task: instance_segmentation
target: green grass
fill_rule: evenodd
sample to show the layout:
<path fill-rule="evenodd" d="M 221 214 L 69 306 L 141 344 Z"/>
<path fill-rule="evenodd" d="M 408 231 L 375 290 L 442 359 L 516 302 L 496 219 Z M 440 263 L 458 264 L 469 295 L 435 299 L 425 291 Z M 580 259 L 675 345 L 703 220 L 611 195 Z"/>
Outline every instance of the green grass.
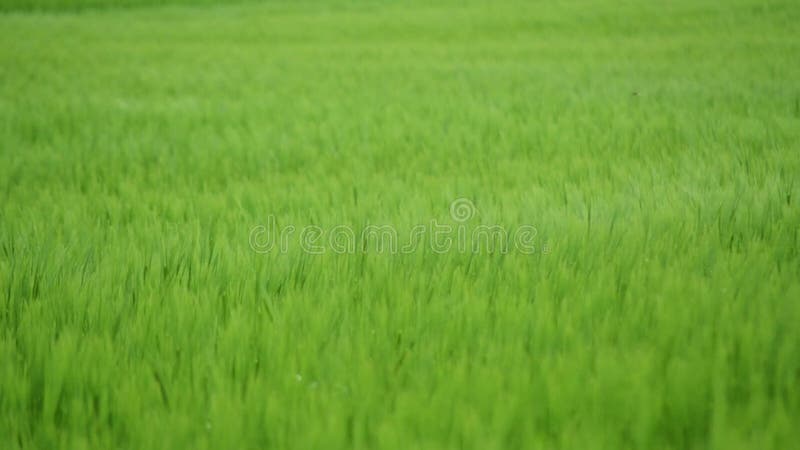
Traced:
<path fill-rule="evenodd" d="M 800 12 L 793 1 L 705 1 L 656 6 L 645 2 L 457 3 L 429 6 L 419 3 L 242 4 L 9 13 L 0 16 L 0 448 L 246 449 L 250 448 L 642 448 L 797 449 L 800 414 Z M 294 241 L 287 252 L 256 253 L 250 246 L 250 231 L 273 216 L 282 227 L 394 225 L 402 234 L 432 220 L 454 225 L 448 208 L 455 198 L 470 198 L 479 212 L 466 225 L 536 226 L 537 252 L 435 252 L 425 245 L 407 254 L 384 254 L 371 247 L 349 254 L 308 254 Z M 0 9 L 30 9 L 34 2 L 5 0 Z"/>
<path fill-rule="evenodd" d="M 97 9 L 109 9 L 146 6 L 157 6 L 183 4 L 203 5 L 219 3 L 225 3 L 221 0 L 2 0 L 0 3 L 0 11 L 32 11 L 36 12 L 53 11 L 79 11 Z M 276 0 L 249 0 L 255 2 L 267 2 Z"/>

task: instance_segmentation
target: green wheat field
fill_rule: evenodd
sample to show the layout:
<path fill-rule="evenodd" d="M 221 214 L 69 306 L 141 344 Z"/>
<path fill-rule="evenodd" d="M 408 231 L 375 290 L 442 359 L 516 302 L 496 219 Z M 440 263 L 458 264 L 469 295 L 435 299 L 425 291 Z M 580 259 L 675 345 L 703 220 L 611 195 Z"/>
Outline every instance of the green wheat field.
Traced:
<path fill-rule="evenodd" d="M 0 0 L 0 449 L 792 449 L 800 440 L 800 7 L 795 0 L 672 1 L 668 2 L 576 0 L 529 2 L 256 1 L 240 3 L 182 0 Z M 475 229 L 531 230 L 522 249 L 514 236 L 476 236 Z M 365 233 L 376 228 L 395 231 L 402 248 L 380 247 L 386 237 Z"/>

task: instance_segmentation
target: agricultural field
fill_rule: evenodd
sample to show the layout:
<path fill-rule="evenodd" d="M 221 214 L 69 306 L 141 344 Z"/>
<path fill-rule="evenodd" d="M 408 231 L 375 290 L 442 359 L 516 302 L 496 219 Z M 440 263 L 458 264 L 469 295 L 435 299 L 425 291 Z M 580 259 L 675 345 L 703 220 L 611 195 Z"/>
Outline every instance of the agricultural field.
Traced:
<path fill-rule="evenodd" d="M 800 443 L 800 56 L 800 9 L 794 0 L 675 1 L 671 2 L 572 0 L 541 2 L 200 1 L 0 0 L 0 448 L 5 449 L 671 449 L 791 449 Z"/>

